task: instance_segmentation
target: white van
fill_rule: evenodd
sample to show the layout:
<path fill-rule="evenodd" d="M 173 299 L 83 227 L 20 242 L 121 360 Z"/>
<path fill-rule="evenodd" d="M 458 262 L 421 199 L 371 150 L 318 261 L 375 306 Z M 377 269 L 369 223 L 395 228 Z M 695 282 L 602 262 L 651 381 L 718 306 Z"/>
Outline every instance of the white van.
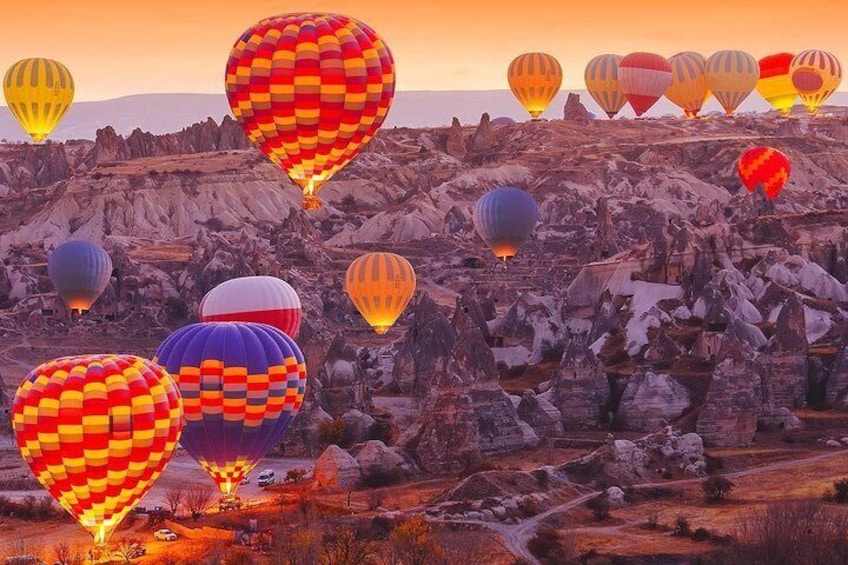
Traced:
<path fill-rule="evenodd" d="M 258 477 L 257 483 L 259 487 L 264 487 L 275 483 L 275 474 L 273 470 L 266 469 L 261 472 Z"/>

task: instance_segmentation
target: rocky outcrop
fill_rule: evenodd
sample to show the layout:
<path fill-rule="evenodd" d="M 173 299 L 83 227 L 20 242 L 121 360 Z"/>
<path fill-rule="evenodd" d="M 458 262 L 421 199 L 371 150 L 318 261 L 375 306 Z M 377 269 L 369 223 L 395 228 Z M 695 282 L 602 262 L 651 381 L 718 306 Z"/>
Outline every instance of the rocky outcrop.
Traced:
<path fill-rule="evenodd" d="M 446 146 L 446 150 L 447 154 L 460 161 L 465 159 L 467 152 L 463 132 L 463 130 L 458 118 L 454 117 L 452 123 L 447 139 Z"/>
<path fill-rule="evenodd" d="M 387 447 L 382 441 L 373 440 L 354 446 L 351 451 L 359 465 L 363 478 L 377 474 L 386 477 L 398 476 L 410 472 L 410 466 L 402 455 L 396 449 Z"/>
<path fill-rule="evenodd" d="M 523 293 L 504 315 L 491 324 L 491 331 L 493 336 L 509 339 L 510 341 L 525 342 L 530 345 L 531 355 L 528 364 L 536 364 L 546 360 L 555 359 L 562 354 L 563 346 L 560 336 L 560 330 L 562 323 L 558 312 L 554 305 L 552 297 L 540 296 L 528 293 Z"/>
<path fill-rule="evenodd" d="M 313 470 L 313 483 L 315 488 L 327 491 L 348 491 L 357 487 L 362 477 L 362 473 L 359 464 L 355 458 L 336 445 L 330 445 L 316 461 Z"/>
<path fill-rule="evenodd" d="M 616 232 L 611 213 L 609 209 L 609 202 L 607 197 L 601 196 L 598 200 L 595 207 L 595 211 L 597 218 L 597 226 L 595 230 L 595 235 L 590 244 L 589 249 L 589 259 L 592 261 L 600 261 L 608 258 L 618 253 L 621 249 Z"/>
<path fill-rule="evenodd" d="M 563 432 L 562 421 L 562 415 L 560 411 L 544 398 L 536 395 L 534 391 L 530 390 L 526 390 L 522 395 L 521 400 L 517 407 L 518 416 L 525 422 L 531 426 L 538 437 L 542 439 L 562 436 Z"/>
<path fill-rule="evenodd" d="M 793 294 L 784 304 L 778 316 L 773 337 L 768 344 L 764 353 L 758 357 L 757 363 L 760 368 L 763 388 L 763 411 L 760 421 L 771 426 L 780 426 L 786 417 L 777 411 L 781 408 L 795 409 L 805 407 L 807 402 L 808 378 L 807 352 L 808 348 L 804 304 Z"/>
<path fill-rule="evenodd" d="M 569 122 L 574 122 L 586 125 L 591 121 L 592 117 L 580 101 L 580 94 L 569 92 L 564 109 L 563 120 Z"/>
<path fill-rule="evenodd" d="M 347 343 L 343 336 L 337 336 L 332 343 L 328 351 L 325 359 L 318 371 L 318 379 L 322 386 L 316 396 L 322 407 L 330 414 L 337 417 L 346 413 L 351 410 L 362 411 L 370 410 L 371 402 L 364 371 L 360 363 L 359 355 L 356 349 Z"/>
<path fill-rule="evenodd" d="M 746 446 L 752 443 L 757 430 L 757 420 L 762 410 L 761 395 L 762 384 L 758 368 L 754 362 L 754 353 L 750 346 L 731 328 L 724 337 L 717 357 L 722 360 L 715 368 L 704 403 L 700 411 L 696 426 L 696 431 L 707 445 L 720 446 Z"/>
<path fill-rule="evenodd" d="M 683 349 L 673 340 L 669 337 L 664 328 L 661 328 L 647 350 L 644 355 L 645 360 L 660 365 L 666 365 L 674 362 L 679 355 L 683 353 Z"/>
<path fill-rule="evenodd" d="M 474 154 L 481 154 L 490 151 L 494 145 L 494 138 L 493 127 L 488 113 L 484 113 L 474 133 L 468 143 L 468 152 Z"/>
<path fill-rule="evenodd" d="M 833 365 L 827 380 L 826 389 L 826 399 L 828 403 L 835 405 L 844 402 L 848 399 L 848 334 L 843 339 L 840 345 L 837 356 L 833 363 Z"/>
<path fill-rule="evenodd" d="M 559 366 L 553 378 L 550 402 L 561 412 L 563 426 L 566 431 L 575 429 L 596 428 L 607 418 L 607 406 L 610 396 L 609 382 L 602 363 L 581 337 L 573 337 L 567 345 Z"/>
<path fill-rule="evenodd" d="M 680 417 L 691 404 L 691 399 L 689 391 L 668 374 L 656 373 L 648 368 L 642 367 L 628 380 L 616 414 L 616 421 L 625 429 L 644 431 L 652 431 Z"/>
<path fill-rule="evenodd" d="M 438 307 L 426 293 L 418 303 L 414 311 L 412 324 L 398 348 L 393 369 L 393 379 L 400 391 L 407 394 L 414 393 L 422 396 L 432 389 L 432 380 L 435 376 L 437 361 L 449 355 L 456 345 L 456 334 L 450 322 L 438 311 Z"/>

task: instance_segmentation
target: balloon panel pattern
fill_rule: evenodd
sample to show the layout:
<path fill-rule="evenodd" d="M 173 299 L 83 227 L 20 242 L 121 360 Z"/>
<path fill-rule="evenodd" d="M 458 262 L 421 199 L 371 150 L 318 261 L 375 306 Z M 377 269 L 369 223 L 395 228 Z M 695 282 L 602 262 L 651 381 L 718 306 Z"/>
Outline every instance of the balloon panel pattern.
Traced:
<path fill-rule="evenodd" d="M 118 355 L 96 355 L 85 357 L 69 357 L 48 361 L 30 372 L 18 389 L 12 409 L 12 422 L 19 450 L 38 480 L 60 504 L 88 530 L 99 544 L 105 543 L 114 529 L 146 493 L 166 466 L 179 439 L 182 426 L 182 411 L 180 397 L 175 384 L 164 369 L 141 357 Z"/>
<path fill-rule="evenodd" d="M 292 337 L 297 337 L 302 317 L 302 306 L 299 296 L 289 284 L 279 278 L 267 276 L 253 276 L 232 279 L 219 285 L 204 296 L 199 308 L 201 322 L 232 321 L 264 323 L 275 327 Z"/>
<path fill-rule="evenodd" d="M 790 67 L 790 73 L 793 84 L 797 89 L 804 104 L 808 109 L 810 113 L 815 113 L 818 109 L 833 93 L 837 89 L 841 82 L 843 71 L 841 63 L 833 54 L 818 50 L 809 50 L 799 53 L 792 61 Z"/>
<path fill-rule="evenodd" d="M 584 76 L 588 92 L 604 111 L 611 120 L 618 113 L 627 101 L 621 89 L 618 76 L 618 70 L 622 57 L 614 54 L 598 55 L 590 61 L 586 68 Z"/>
<path fill-rule="evenodd" d="M 473 216 L 473 221 L 479 234 L 497 257 L 506 261 L 517 254 L 519 248 L 532 233 L 538 219 L 538 207 L 533 198 L 526 192 L 518 188 L 502 187 L 486 193 L 477 201 Z"/>
<path fill-rule="evenodd" d="M 61 63 L 50 59 L 38 58 L 20 60 L 9 68 L 4 78 L 4 95 L 9 108 L 22 127 L 36 143 L 43 141 L 58 124 L 72 105 L 74 94 L 74 81 L 68 69 Z"/>
<path fill-rule="evenodd" d="M 244 33 L 234 45 L 226 69 L 226 91 L 232 111 L 251 141 L 279 166 L 303 189 L 306 208 L 314 208 L 320 205 L 315 194 L 326 181 L 353 159 L 375 134 L 386 118 L 393 99 L 395 88 L 395 69 L 393 57 L 386 43 L 367 25 L 347 16 L 332 14 L 297 13 L 272 17 L 261 21 Z"/>
<path fill-rule="evenodd" d="M 69 308 L 80 311 L 88 310 L 109 284 L 113 268 L 111 259 L 106 251 L 98 245 L 87 241 L 76 240 L 63 243 L 51 253 L 48 259 L 48 275 L 57 291 Z"/>
<path fill-rule="evenodd" d="M 756 147 L 745 152 L 738 163 L 739 176 L 748 190 L 752 192 L 756 190 L 758 186 L 762 186 L 767 197 L 773 199 L 777 197 L 789 179 L 791 171 L 790 161 L 786 155 L 779 150 L 769 147 Z"/>
<path fill-rule="evenodd" d="M 669 60 L 672 71 L 672 82 L 666 91 L 665 96 L 673 103 L 683 109 L 687 117 L 694 118 L 700 112 L 703 105 L 709 96 L 706 74 L 706 61 L 702 55 L 692 52 L 684 52 L 672 56 Z"/>
<path fill-rule="evenodd" d="M 162 365 L 174 376 L 183 399 L 185 426 L 181 443 L 188 453 L 197 460 L 225 494 L 234 493 L 241 481 L 281 438 L 299 410 L 305 393 L 307 377 L 303 354 L 291 338 L 276 328 L 264 324 L 229 322 L 214 322 L 189 325 L 172 334 L 160 345 L 154 360 Z"/>
<path fill-rule="evenodd" d="M 759 64 L 753 56 L 743 51 L 724 50 L 711 55 L 707 61 L 707 78 L 709 89 L 725 110 L 727 115 L 732 114 L 752 92 L 756 88 L 759 78 Z"/>
<path fill-rule="evenodd" d="M 545 53 L 526 53 L 515 58 L 511 63 L 508 69 L 508 82 L 514 95 L 534 119 L 542 114 L 557 94 L 561 86 L 562 80 L 562 69 L 558 61 L 552 56 Z"/>
<path fill-rule="evenodd" d="M 672 80 L 671 68 L 667 60 L 662 56 L 651 53 L 633 53 L 624 57 L 619 66 L 619 80 L 623 91 L 627 99 L 637 116 L 640 116 L 646 112 L 664 95 Z"/>
<path fill-rule="evenodd" d="M 385 334 L 403 312 L 416 290 L 416 277 L 413 267 L 404 257 L 391 253 L 368 253 L 354 260 L 347 269 L 345 281 L 346 292 L 360 313 L 378 334 Z"/>
<path fill-rule="evenodd" d="M 760 76 L 756 88 L 759 94 L 777 111 L 786 116 L 794 105 L 799 95 L 797 88 L 793 84 L 790 74 L 790 68 L 794 55 L 790 53 L 779 53 L 765 57 L 759 60 Z"/>

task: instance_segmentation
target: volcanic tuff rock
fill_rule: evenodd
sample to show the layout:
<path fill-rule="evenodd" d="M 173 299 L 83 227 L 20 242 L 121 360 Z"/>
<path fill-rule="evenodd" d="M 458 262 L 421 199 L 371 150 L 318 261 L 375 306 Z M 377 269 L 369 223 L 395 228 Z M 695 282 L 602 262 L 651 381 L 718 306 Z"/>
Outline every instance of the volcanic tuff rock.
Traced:
<path fill-rule="evenodd" d="M 468 143 L 468 152 L 472 154 L 478 154 L 487 152 L 493 147 L 494 143 L 493 127 L 488 113 L 484 113 L 474 133 Z"/>
<path fill-rule="evenodd" d="M 560 411 L 543 397 L 537 395 L 531 390 L 526 390 L 522 395 L 521 400 L 517 407 L 518 416 L 532 427 L 538 437 L 543 438 L 558 437 L 563 435 L 562 416 Z"/>
<path fill-rule="evenodd" d="M 280 447 L 282 454 L 287 457 L 314 457 L 319 454 L 315 451 L 325 448 L 326 444 L 322 445 L 320 428 L 322 424 L 330 422 L 334 419 L 314 401 L 304 401 L 297 415 L 284 435 Z"/>
<path fill-rule="evenodd" d="M 410 466 L 405 459 L 397 449 L 388 447 L 381 441 L 375 440 L 371 440 L 353 447 L 351 451 L 359 465 L 363 476 L 367 476 L 376 472 L 384 475 L 384 476 L 399 472 L 406 473 L 411 470 Z"/>
<path fill-rule="evenodd" d="M 330 445 L 316 461 L 313 470 L 313 478 L 315 487 L 327 491 L 339 491 L 352 490 L 358 486 L 362 477 L 362 473 L 359 464 L 355 458 L 336 445 Z"/>
<path fill-rule="evenodd" d="M 424 293 L 414 309 L 412 326 L 408 329 L 398 349 L 394 362 L 393 377 L 400 391 L 407 394 L 415 392 L 422 395 L 431 389 L 434 383 L 430 381 L 435 378 L 437 361 L 451 353 L 456 345 L 456 334 L 451 324 L 446 317 L 440 314 L 437 306 L 428 295 Z"/>
<path fill-rule="evenodd" d="M 567 344 L 559 366 L 553 378 L 553 384 L 550 394 L 550 402 L 561 411 L 564 430 L 595 428 L 606 420 L 610 391 L 609 382 L 602 363 L 581 337 L 575 336 Z"/>
<path fill-rule="evenodd" d="M 533 365 L 545 360 L 558 357 L 562 353 L 563 345 L 559 335 L 562 324 L 559 313 L 554 304 L 553 298 L 548 296 L 539 296 L 524 292 L 505 314 L 489 325 L 492 335 L 527 342 L 531 347 L 531 356 L 528 362 Z"/>
<path fill-rule="evenodd" d="M 656 373 L 648 367 L 640 367 L 628 380 L 616 414 L 616 421 L 627 430 L 652 431 L 666 423 L 680 417 L 691 404 L 691 399 L 689 391 L 668 374 Z"/>
<path fill-rule="evenodd" d="M 754 361 L 754 353 L 750 345 L 739 336 L 732 326 L 726 333 L 722 341 L 717 358 L 722 360 L 715 369 L 704 404 L 701 409 L 696 426 L 696 431 L 707 445 L 720 446 L 733 446 L 748 445 L 753 441 L 757 428 L 757 421 L 762 409 L 760 392 L 762 384 L 758 368 Z"/>
<path fill-rule="evenodd" d="M 579 123 L 585 125 L 589 124 L 592 119 L 591 115 L 582 104 L 580 101 L 580 95 L 571 91 L 568 95 L 564 109 L 563 121 Z"/>
<path fill-rule="evenodd" d="M 460 161 L 465 159 L 467 152 L 462 126 L 458 118 L 454 117 L 452 123 L 447 139 L 446 146 L 446 150 L 447 154 Z"/>
<path fill-rule="evenodd" d="M 756 360 L 761 372 L 763 391 L 763 413 L 760 420 L 772 425 L 782 425 L 786 416 L 778 412 L 778 408 L 803 408 L 807 405 L 808 382 L 808 367 L 807 358 L 808 346 L 804 304 L 793 294 L 781 308 L 773 336 L 762 355 Z"/>
<path fill-rule="evenodd" d="M 322 385 L 317 397 L 322 407 L 331 415 L 340 416 L 351 410 L 355 410 L 360 414 L 360 410 L 368 411 L 371 407 L 370 394 L 367 385 L 364 371 L 360 364 L 358 351 L 339 335 L 333 341 L 327 353 L 323 363 L 318 370 L 318 379 Z"/>

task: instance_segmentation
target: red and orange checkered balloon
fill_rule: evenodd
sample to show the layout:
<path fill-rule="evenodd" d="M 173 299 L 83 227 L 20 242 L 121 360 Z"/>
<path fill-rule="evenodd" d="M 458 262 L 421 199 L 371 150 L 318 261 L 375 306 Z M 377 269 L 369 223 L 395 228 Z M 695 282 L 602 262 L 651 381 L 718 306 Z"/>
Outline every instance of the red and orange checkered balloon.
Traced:
<path fill-rule="evenodd" d="M 18 388 L 12 411 L 12 423 L 20 452 L 39 481 L 57 501 L 89 531 L 98 545 L 105 544 L 112 532 L 146 493 L 165 468 L 179 440 L 183 422 L 181 399 L 175 383 L 164 369 L 145 359 L 129 355 L 94 355 L 62 358 L 46 362 L 32 371 Z"/>
<path fill-rule="evenodd" d="M 304 209 L 317 209 L 321 204 L 316 195 L 324 183 L 354 158 L 375 134 L 385 120 L 393 99 L 395 87 L 395 65 L 389 48 L 370 27 L 348 16 L 323 13 L 292 13 L 264 19 L 246 31 L 233 46 L 226 70 L 226 91 L 233 113 L 251 141 L 288 174 L 304 191 Z"/>
<path fill-rule="evenodd" d="M 754 192 L 761 185 L 766 195 L 770 200 L 776 198 L 790 178 L 791 169 L 790 162 L 787 156 L 779 150 L 769 147 L 755 147 L 745 152 L 740 159 L 738 165 L 739 177 L 750 192 Z"/>

